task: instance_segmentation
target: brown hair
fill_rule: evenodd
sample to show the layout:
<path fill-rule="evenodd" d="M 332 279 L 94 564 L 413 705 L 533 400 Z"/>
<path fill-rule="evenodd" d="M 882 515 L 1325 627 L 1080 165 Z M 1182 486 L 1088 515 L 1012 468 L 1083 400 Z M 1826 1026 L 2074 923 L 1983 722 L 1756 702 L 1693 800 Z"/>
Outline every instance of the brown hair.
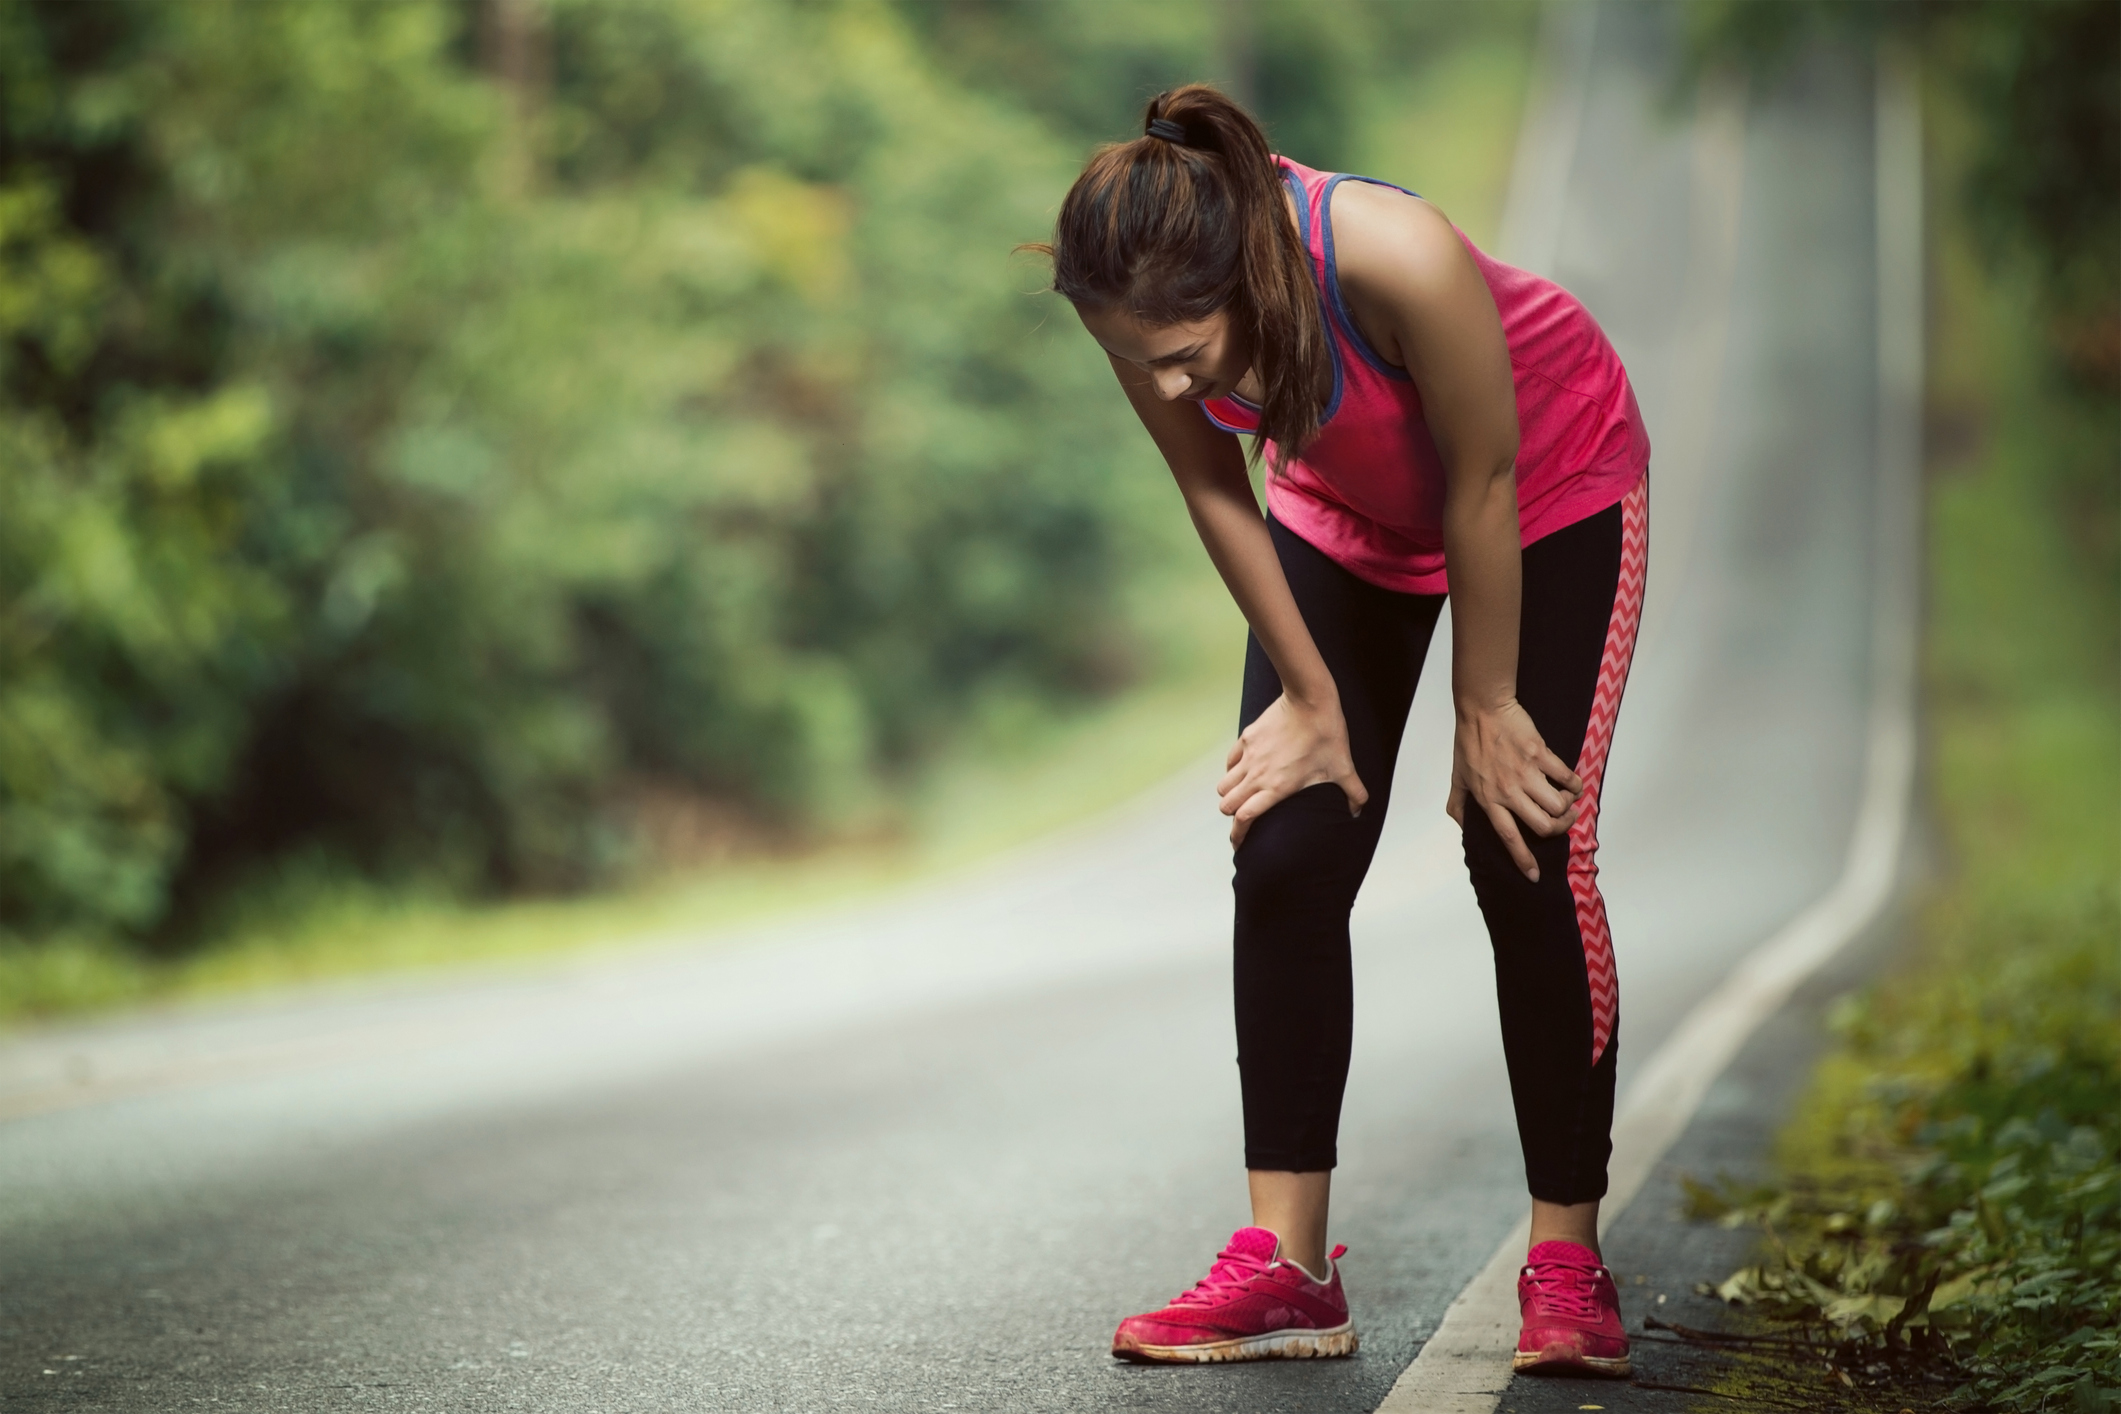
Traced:
<path fill-rule="evenodd" d="M 1099 149 L 1066 195 L 1051 245 L 1032 246 L 1054 261 L 1053 289 L 1081 308 L 1119 308 L 1154 325 L 1199 321 L 1223 310 L 1251 337 L 1254 367 L 1265 390 L 1259 428 L 1251 452 L 1255 462 L 1269 439 L 1277 446 L 1277 463 L 1298 452 L 1317 432 L 1329 357 L 1313 267 L 1285 203 L 1282 177 L 1261 127 L 1236 103 L 1209 85 L 1193 84 L 1157 95 L 1144 112 L 1145 136 Z M 1182 143 L 1149 134 L 1151 128 L 1183 137 Z"/>

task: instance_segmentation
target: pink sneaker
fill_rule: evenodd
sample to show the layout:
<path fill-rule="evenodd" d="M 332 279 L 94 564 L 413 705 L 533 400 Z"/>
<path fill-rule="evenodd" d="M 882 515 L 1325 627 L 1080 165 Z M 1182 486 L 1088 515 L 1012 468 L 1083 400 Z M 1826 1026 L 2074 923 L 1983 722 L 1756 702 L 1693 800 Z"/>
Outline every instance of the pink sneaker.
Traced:
<path fill-rule="evenodd" d="M 1628 1343 L 1618 1308 L 1617 1289 L 1609 1272 L 1589 1249 L 1574 1243 L 1548 1240 L 1531 1248 L 1517 1286 L 1524 1321 L 1512 1369 L 1533 1374 L 1625 1378 L 1631 1375 Z"/>
<path fill-rule="evenodd" d="M 1337 1264 L 1346 1247 L 1336 1245 L 1328 1259 L 1327 1281 L 1315 1281 L 1297 1264 L 1279 1258 L 1279 1241 L 1272 1231 L 1250 1226 L 1236 1231 L 1204 1279 L 1159 1311 L 1129 1317 L 1118 1326 L 1112 1349 L 1113 1356 L 1134 1361 L 1211 1362 L 1343 1356 L 1355 1353 L 1359 1340 L 1351 1322 Z"/>

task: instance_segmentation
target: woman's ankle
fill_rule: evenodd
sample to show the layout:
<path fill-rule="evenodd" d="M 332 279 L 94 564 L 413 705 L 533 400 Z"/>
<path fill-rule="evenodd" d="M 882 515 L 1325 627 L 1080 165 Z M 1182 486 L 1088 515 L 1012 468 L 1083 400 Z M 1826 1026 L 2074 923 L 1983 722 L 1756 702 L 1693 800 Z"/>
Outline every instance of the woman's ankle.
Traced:
<path fill-rule="evenodd" d="M 1254 1225 L 1275 1233 L 1280 1242 L 1280 1258 L 1294 1262 L 1312 1275 L 1327 1269 L 1327 1228 L 1331 1171 L 1301 1173 L 1250 1169 L 1248 1179 Z"/>
<path fill-rule="evenodd" d="M 1567 1242 L 1586 1248 L 1603 1263 L 1598 1232 L 1599 1200 L 1573 1204 L 1550 1203 L 1535 1198 L 1532 1202 L 1530 1246 L 1550 1241 Z"/>

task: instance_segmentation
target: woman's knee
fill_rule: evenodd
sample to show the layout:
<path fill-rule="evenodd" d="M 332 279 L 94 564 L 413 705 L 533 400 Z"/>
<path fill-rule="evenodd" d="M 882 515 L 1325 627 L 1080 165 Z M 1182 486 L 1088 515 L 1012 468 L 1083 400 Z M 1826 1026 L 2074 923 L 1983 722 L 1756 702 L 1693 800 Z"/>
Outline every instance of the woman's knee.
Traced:
<path fill-rule="evenodd" d="M 1281 911 L 1293 906 L 1350 907 L 1374 852 L 1384 804 L 1374 798 L 1360 817 L 1349 814 L 1346 796 L 1337 785 L 1315 785 L 1280 803 L 1254 821 L 1236 854 L 1234 886 L 1240 911 L 1260 910 Z"/>
<path fill-rule="evenodd" d="M 1476 880 L 1487 878 L 1524 880 L 1524 875 L 1491 819 L 1469 802 L 1462 832 L 1467 867 Z M 1571 841 L 1566 833 L 1548 836 L 1539 835 L 1521 821 L 1515 821 L 1517 835 L 1538 864 L 1543 878 L 1549 871 L 1566 871 Z"/>
<path fill-rule="evenodd" d="M 1568 835 L 1539 836 L 1519 821 L 1518 834 L 1538 865 L 1541 879 L 1537 885 L 1524 874 L 1490 819 L 1469 802 L 1462 833 L 1465 864 L 1476 890 L 1484 898 L 1533 893 L 1544 883 L 1565 887 L 1571 845 Z"/>

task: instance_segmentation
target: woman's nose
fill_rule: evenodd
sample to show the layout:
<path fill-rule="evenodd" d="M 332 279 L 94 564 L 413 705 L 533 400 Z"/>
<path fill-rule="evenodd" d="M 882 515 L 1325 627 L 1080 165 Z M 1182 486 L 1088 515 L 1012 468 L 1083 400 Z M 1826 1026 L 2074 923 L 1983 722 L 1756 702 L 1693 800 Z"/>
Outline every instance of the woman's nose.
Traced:
<path fill-rule="evenodd" d="M 1154 386 L 1159 398 L 1165 401 L 1175 400 L 1186 394 L 1192 383 L 1190 375 L 1176 368 L 1166 368 L 1155 371 Z"/>

